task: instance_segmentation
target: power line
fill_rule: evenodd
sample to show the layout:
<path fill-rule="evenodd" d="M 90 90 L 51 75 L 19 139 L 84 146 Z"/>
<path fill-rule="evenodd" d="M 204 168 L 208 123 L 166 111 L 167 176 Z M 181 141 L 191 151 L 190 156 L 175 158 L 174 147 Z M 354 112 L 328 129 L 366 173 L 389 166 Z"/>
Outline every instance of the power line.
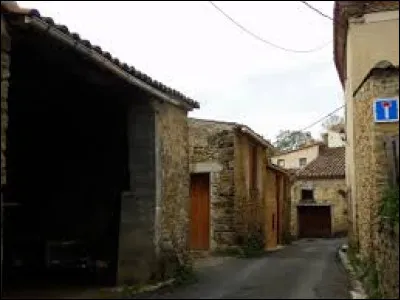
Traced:
<path fill-rule="evenodd" d="M 332 21 L 333 21 L 333 18 L 327 15 L 318 9 L 309 4 L 307 1 L 299 1 L 302 3 L 312 10 L 316 12 L 320 15 Z"/>
<path fill-rule="evenodd" d="M 320 50 L 325 47 L 329 44 L 332 42 L 330 41 L 320 46 L 312 49 L 304 50 L 299 50 L 287 48 L 278 45 L 266 40 L 258 35 L 252 32 L 239 23 L 231 17 L 220 8 L 212 1 L 208 1 L 212 6 L 228 19 L 234 24 L 246 33 L 258 40 L 268 45 L 281 50 L 289 52 L 298 53 L 309 53 L 314 52 Z"/>
<path fill-rule="evenodd" d="M 323 117 L 316 121 L 306 127 L 305 127 L 299 131 L 304 131 L 312 127 L 329 117 L 336 113 L 338 111 L 345 107 L 345 105 L 343 105 L 337 108 L 333 111 L 329 113 Z"/>

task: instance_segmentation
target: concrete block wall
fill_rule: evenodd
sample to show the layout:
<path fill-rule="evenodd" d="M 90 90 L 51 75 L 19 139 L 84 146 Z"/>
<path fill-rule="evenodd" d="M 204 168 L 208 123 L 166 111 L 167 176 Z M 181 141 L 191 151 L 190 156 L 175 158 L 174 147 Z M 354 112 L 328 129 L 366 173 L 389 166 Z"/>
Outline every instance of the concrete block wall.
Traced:
<path fill-rule="evenodd" d="M 150 278 L 156 270 L 155 234 L 156 234 L 154 225 L 156 214 L 156 164 L 155 141 L 155 113 L 150 102 L 140 101 L 131 103 L 127 115 L 129 168 L 130 186 L 130 190 L 122 195 L 121 204 L 121 214 L 118 261 L 118 283 L 144 282 Z"/>

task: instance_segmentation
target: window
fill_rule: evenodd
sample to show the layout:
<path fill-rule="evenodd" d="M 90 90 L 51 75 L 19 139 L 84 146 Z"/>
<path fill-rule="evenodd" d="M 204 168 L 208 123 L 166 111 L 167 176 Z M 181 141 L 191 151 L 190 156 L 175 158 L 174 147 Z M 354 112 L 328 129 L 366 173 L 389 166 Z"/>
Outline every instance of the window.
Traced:
<path fill-rule="evenodd" d="M 278 159 L 278 166 L 283 167 L 285 166 L 285 160 L 283 159 Z"/>
<path fill-rule="evenodd" d="M 314 194 L 312 189 L 302 189 L 301 192 L 301 200 L 314 200 Z"/>
<path fill-rule="evenodd" d="M 300 158 L 299 161 L 299 166 L 301 167 L 305 167 L 307 163 L 307 159 L 305 158 Z"/>

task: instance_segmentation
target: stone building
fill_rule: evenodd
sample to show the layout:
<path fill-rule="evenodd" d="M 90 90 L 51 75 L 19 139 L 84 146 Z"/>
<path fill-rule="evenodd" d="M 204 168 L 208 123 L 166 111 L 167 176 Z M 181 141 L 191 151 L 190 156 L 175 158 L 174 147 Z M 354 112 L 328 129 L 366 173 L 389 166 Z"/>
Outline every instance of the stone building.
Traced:
<path fill-rule="evenodd" d="M 344 89 L 345 98 L 346 146 L 346 175 L 348 194 L 350 204 L 349 208 L 350 236 L 351 240 L 358 244 L 358 233 L 356 217 L 357 211 L 357 176 L 355 160 L 357 155 L 355 151 L 356 145 L 355 137 L 357 128 L 357 115 L 360 115 L 355 110 L 355 95 L 363 84 L 368 73 L 381 62 L 387 61 L 394 66 L 398 66 L 399 62 L 399 1 L 336 1 L 334 11 L 334 59 L 340 80 Z"/>
<path fill-rule="evenodd" d="M 284 169 L 269 162 L 266 167 L 267 171 L 264 184 L 265 188 L 265 229 L 266 237 L 265 250 L 274 250 L 280 245 L 285 244 L 289 242 L 290 236 L 291 200 L 290 202 L 291 193 L 290 189 L 291 185 L 291 173 L 287 170 Z"/>
<path fill-rule="evenodd" d="M 345 147 L 337 147 L 335 148 L 324 148 L 317 158 L 304 168 L 297 173 L 291 188 L 291 232 L 294 237 L 329 237 L 338 234 L 342 234 L 347 232 L 347 200 L 345 196 L 346 185 L 345 178 Z"/>
<path fill-rule="evenodd" d="M 362 261 L 369 264 L 375 263 L 378 271 L 380 287 L 385 297 L 390 298 L 399 298 L 399 292 L 399 234 L 398 227 L 391 233 L 380 229 L 381 220 L 379 214 L 379 208 L 384 190 L 388 187 L 388 163 L 385 150 L 385 137 L 398 136 L 399 132 L 399 122 L 395 120 L 391 122 L 375 122 L 374 111 L 374 102 L 378 99 L 399 99 L 399 1 L 336 1 L 334 11 L 334 55 L 336 67 L 345 93 L 346 109 L 346 171 L 350 218 L 349 236 L 352 249 L 359 253 Z"/>
<path fill-rule="evenodd" d="M 191 239 L 190 245 L 192 250 L 214 251 L 224 249 L 244 243 L 248 237 L 257 234 L 265 243 L 266 237 L 265 229 L 266 225 L 265 201 L 266 193 L 269 187 L 267 181 L 267 159 L 274 148 L 270 143 L 246 126 L 240 124 L 210 120 L 190 119 L 189 124 L 190 137 L 189 141 L 190 147 L 190 170 L 192 174 Z"/>
<path fill-rule="evenodd" d="M 35 10 L 20 9 L 15 2 L 3 1 L 1 7 L 2 86 L 1 91 L 1 161 L 2 209 L 4 204 L 4 246 L 3 277 L 10 281 L 22 278 L 29 272 L 29 281 L 42 279 L 48 282 L 52 277 L 40 278 L 52 265 L 53 248 L 76 243 L 89 257 L 88 268 L 98 276 L 102 265 L 104 275 L 99 279 L 101 283 L 114 284 L 130 283 L 171 276 L 176 268 L 186 260 L 189 194 L 189 160 L 187 112 L 200 106 L 197 102 L 162 84 L 113 57 L 107 52 L 85 40 L 62 25 L 56 25 L 52 19 L 43 17 Z M 13 267 L 17 261 L 19 266 L 18 271 Z"/>

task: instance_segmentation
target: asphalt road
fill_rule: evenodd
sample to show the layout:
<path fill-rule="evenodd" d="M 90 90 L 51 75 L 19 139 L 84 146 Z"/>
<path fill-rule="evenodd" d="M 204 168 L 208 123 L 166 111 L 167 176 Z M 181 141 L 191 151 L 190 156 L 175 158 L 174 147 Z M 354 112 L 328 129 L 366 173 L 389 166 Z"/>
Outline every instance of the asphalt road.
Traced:
<path fill-rule="evenodd" d="M 312 240 L 300 240 L 278 251 L 259 258 L 249 259 L 227 258 L 210 258 L 199 263 L 198 272 L 198 282 L 189 286 L 161 290 L 157 292 L 145 295 L 136 295 L 141 299 L 222 299 L 349 299 L 349 285 L 346 273 L 337 256 L 338 247 L 344 243 L 344 239 L 316 239 Z"/>

